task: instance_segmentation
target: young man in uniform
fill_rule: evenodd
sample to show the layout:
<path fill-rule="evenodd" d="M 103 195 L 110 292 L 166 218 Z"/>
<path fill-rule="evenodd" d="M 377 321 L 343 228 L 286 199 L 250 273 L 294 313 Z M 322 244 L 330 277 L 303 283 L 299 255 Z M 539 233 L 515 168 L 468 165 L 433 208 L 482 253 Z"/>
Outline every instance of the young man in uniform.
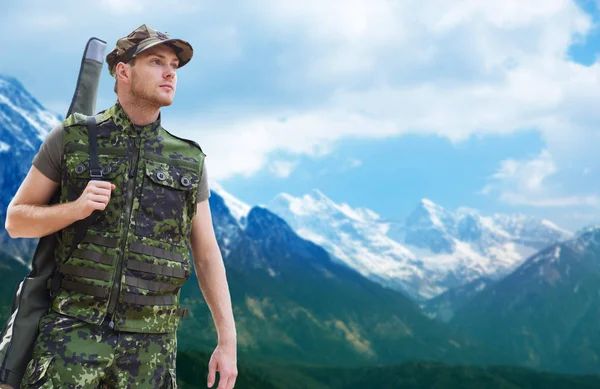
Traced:
<path fill-rule="evenodd" d="M 218 389 L 233 389 L 237 375 L 236 333 L 225 269 L 214 233 L 208 200 L 209 192 L 203 151 L 195 142 L 176 137 L 161 127 L 160 107 L 172 105 L 177 81 L 177 71 L 191 60 L 194 51 L 189 43 L 143 25 L 119 40 L 106 60 L 111 75 L 115 77 L 116 103 L 90 120 L 82 115 L 73 114 L 51 131 L 34 160 L 32 167 L 8 208 L 6 226 L 11 237 L 40 237 L 59 232 L 55 255 L 58 270 L 51 283 L 51 308 L 41 321 L 32 359 L 22 382 L 23 388 L 175 388 L 176 331 L 179 321 L 188 312 L 179 305 L 179 289 L 191 274 L 193 265 L 202 291 L 212 313 L 218 336 L 218 344 L 209 361 L 208 388 L 213 386 L 217 370 L 221 374 Z M 79 222 L 90 217 L 92 221 L 80 243 L 74 242 Z M 58 188 L 61 192 L 59 205 L 47 205 Z M 97 144 L 91 149 L 90 134 L 96 134 Z M 93 155 L 97 155 L 99 169 L 95 167 Z M 188 253 L 191 246 L 193 262 Z"/>

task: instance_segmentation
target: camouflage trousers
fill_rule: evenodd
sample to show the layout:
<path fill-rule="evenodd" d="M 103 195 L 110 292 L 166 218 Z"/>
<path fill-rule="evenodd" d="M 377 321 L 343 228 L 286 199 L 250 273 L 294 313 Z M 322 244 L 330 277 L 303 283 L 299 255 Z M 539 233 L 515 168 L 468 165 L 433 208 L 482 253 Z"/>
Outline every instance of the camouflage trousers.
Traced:
<path fill-rule="evenodd" d="M 50 311 L 41 319 L 32 359 L 27 368 L 20 388 L 64 388 L 75 389 L 142 388 L 170 389 L 177 388 L 175 371 L 176 357 L 176 333 L 162 334 L 135 333 L 114 331 L 105 326 L 101 327 Z"/>

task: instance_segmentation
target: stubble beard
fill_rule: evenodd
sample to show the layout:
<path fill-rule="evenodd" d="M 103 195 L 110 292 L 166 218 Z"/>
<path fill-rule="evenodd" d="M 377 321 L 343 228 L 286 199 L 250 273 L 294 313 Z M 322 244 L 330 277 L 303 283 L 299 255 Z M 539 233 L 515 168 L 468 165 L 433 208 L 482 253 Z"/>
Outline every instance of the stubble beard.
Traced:
<path fill-rule="evenodd" d="M 152 85 L 141 80 L 134 71 L 132 74 L 130 94 L 131 94 L 131 102 L 140 108 L 151 110 L 155 110 L 165 106 L 170 106 L 172 103 L 172 99 L 160 95 L 156 89 L 153 89 Z"/>

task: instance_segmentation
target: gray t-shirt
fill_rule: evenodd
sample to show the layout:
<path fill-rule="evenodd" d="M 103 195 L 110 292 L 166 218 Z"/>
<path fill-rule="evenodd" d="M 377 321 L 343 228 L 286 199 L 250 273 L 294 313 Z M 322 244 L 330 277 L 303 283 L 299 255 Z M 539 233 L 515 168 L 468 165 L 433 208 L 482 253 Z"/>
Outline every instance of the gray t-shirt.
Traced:
<path fill-rule="evenodd" d="M 32 164 L 46 176 L 53 181 L 59 183 L 61 182 L 61 163 L 63 156 L 63 129 L 61 124 L 52 129 L 42 144 L 39 151 L 34 158 Z M 202 177 L 199 183 L 197 199 L 197 203 L 205 200 L 210 197 L 210 192 L 208 186 L 206 167 L 206 160 L 203 165 Z"/>

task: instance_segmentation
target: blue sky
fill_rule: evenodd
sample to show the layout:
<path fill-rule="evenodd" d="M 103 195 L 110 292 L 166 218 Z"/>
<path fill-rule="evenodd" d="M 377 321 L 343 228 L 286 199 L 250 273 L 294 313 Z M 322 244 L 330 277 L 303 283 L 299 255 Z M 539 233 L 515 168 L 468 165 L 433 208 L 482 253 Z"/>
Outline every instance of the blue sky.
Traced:
<path fill-rule="evenodd" d="M 445 1 L 332 0 L 208 2 L 174 0 L 167 3 L 136 0 L 54 1 L 3 1 L 0 16 L 1 72 L 15 77 L 47 108 L 63 114 L 72 96 L 83 47 L 91 35 L 107 41 L 109 51 L 117 39 L 144 23 L 191 42 L 196 52 L 192 62 L 180 70 L 175 104 L 162 112 L 166 129 L 199 142 L 207 154 L 209 176 L 247 204 L 266 204 L 280 191 L 301 196 L 316 187 L 335 201 L 372 209 L 388 219 L 403 219 L 424 196 L 451 210 L 461 205 L 476 208 L 486 215 L 496 212 L 529 214 L 547 218 L 570 230 L 600 221 L 600 155 L 598 151 L 600 114 L 599 14 L 597 1 L 546 0 L 491 2 L 471 0 L 455 4 Z M 97 105 L 100 110 L 114 103 L 113 81 L 105 70 Z"/>

